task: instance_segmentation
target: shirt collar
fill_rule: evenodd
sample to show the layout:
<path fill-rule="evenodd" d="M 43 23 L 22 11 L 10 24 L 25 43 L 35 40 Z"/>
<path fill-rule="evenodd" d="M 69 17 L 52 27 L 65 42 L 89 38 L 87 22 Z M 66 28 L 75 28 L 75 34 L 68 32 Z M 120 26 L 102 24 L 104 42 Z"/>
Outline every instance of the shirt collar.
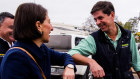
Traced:
<path fill-rule="evenodd" d="M 120 39 L 118 38 L 120 38 L 122 34 L 120 29 L 118 25 L 116 24 L 115 24 L 118 30 L 117 29 L 118 33 L 117 36 L 115 40 L 115 41 L 118 40 Z M 106 38 L 109 38 L 107 39 L 112 40 L 108 35 L 104 32 Z"/>

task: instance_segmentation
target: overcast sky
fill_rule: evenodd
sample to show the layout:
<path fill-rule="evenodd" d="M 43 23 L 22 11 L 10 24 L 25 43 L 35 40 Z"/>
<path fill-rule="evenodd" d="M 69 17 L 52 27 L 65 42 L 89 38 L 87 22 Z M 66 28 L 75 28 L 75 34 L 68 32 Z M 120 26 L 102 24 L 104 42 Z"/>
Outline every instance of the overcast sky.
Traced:
<path fill-rule="evenodd" d="M 90 16 L 90 13 L 91 9 L 96 2 L 100 0 L 0 0 L 0 8 L 1 6 L 0 12 L 7 11 L 13 13 L 11 14 L 15 14 L 16 9 L 21 3 L 28 2 L 33 2 L 43 5 L 47 10 L 48 8 L 49 16 L 52 22 L 57 22 L 67 24 L 77 25 L 81 25 L 86 19 L 86 18 Z M 140 12 L 140 0 L 107 0 L 112 2 L 115 8 L 115 12 L 117 17 L 118 15 L 118 19 L 124 23 L 128 20 L 130 19 L 128 18 L 132 18 L 136 16 L 138 17 Z"/>

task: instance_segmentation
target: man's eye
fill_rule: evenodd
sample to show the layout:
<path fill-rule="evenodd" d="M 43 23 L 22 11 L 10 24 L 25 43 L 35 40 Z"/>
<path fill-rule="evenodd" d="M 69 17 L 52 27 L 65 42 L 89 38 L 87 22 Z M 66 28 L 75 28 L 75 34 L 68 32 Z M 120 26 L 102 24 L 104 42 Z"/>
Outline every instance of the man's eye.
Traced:
<path fill-rule="evenodd" d="M 97 18 L 101 20 L 103 18 L 104 17 L 99 17 Z"/>

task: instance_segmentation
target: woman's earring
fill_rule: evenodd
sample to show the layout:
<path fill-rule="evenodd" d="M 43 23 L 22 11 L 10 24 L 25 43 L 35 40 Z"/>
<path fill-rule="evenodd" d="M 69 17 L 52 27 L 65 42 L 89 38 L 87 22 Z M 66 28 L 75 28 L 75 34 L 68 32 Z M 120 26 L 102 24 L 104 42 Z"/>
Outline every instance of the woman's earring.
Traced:
<path fill-rule="evenodd" d="M 41 30 L 40 34 L 42 35 L 43 33 Z"/>

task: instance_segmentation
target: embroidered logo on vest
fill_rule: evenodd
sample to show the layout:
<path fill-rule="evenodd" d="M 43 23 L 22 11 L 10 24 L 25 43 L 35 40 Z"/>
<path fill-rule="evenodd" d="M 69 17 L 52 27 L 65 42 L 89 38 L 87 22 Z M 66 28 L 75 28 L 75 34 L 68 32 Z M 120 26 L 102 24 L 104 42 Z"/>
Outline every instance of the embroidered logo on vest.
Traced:
<path fill-rule="evenodd" d="M 122 44 L 122 48 L 124 48 L 128 47 L 128 44 Z"/>

